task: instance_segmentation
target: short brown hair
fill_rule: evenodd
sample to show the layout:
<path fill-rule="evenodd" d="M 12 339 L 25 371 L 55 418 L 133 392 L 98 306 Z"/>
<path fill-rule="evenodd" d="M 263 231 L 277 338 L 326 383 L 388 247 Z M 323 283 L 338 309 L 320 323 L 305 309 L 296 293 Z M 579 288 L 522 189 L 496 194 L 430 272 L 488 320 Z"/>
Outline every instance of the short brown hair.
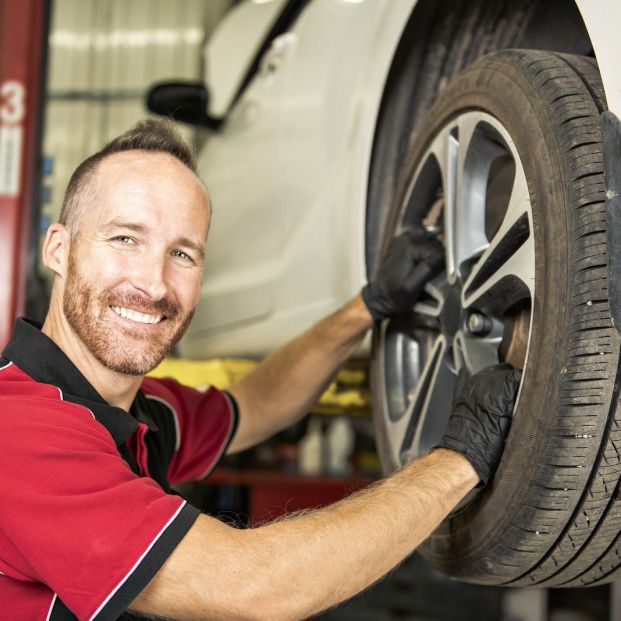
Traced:
<path fill-rule="evenodd" d="M 80 199 L 90 182 L 97 167 L 101 161 L 112 154 L 136 150 L 166 153 L 176 158 L 195 174 L 197 174 L 197 161 L 195 149 L 188 144 L 172 122 L 164 119 L 147 119 L 139 122 L 122 134 L 104 146 L 101 150 L 89 157 L 80 164 L 73 173 L 66 190 L 60 215 L 59 222 L 76 234 L 80 213 Z"/>

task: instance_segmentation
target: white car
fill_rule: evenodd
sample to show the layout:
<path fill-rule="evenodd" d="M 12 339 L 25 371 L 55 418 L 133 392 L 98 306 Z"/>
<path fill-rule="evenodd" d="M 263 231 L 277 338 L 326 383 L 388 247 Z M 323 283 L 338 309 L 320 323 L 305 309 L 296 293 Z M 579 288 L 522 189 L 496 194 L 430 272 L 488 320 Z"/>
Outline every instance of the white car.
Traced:
<path fill-rule="evenodd" d="M 228 14 L 205 47 L 205 84 L 160 84 L 149 93 L 150 109 L 213 130 L 200 154 L 200 168 L 215 205 L 203 297 L 180 352 L 187 357 L 264 355 L 359 292 L 396 232 L 425 225 L 446 247 L 446 270 L 427 287 L 426 296 L 408 315 L 379 325 L 373 337 L 372 373 L 376 435 L 381 459 L 387 472 L 433 446 L 445 427 L 456 372 L 464 366 L 473 371 L 502 360 L 525 369 L 504 457 L 492 485 L 469 496 L 423 545 L 424 556 L 448 574 L 467 581 L 512 586 L 587 586 L 615 579 L 621 563 L 619 484 L 621 472 L 620 345 L 621 190 L 621 80 L 617 26 L 621 21 L 621 5 L 615 0 L 255 0 L 240 4 Z"/>

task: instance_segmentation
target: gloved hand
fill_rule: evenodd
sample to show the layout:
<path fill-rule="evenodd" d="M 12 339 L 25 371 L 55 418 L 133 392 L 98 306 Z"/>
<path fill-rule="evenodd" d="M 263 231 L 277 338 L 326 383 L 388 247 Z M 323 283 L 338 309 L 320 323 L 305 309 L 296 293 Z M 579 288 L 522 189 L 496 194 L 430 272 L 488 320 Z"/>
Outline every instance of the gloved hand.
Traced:
<path fill-rule="evenodd" d="M 493 475 L 502 455 L 505 439 L 512 421 L 512 414 L 522 374 L 522 370 L 514 369 L 507 362 L 496 366 L 489 367 L 471 376 L 464 368 L 459 372 L 454 393 L 453 408 L 446 431 L 437 447 L 447 448 L 461 453 L 471 464 L 478 475 L 483 485 L 487 484 Z"/>
<path fill-rule="evenodd" d="M 379 322 L 393 315 L 410 311 L 416 302 L 427 282 L 441 271 L 444 261 L 444 249 L 439 241 L 426 235 L 422 230 L 407 230 L 394 239 L 375 277 L 362 290 L 362 297 L 375 322 Z"/>

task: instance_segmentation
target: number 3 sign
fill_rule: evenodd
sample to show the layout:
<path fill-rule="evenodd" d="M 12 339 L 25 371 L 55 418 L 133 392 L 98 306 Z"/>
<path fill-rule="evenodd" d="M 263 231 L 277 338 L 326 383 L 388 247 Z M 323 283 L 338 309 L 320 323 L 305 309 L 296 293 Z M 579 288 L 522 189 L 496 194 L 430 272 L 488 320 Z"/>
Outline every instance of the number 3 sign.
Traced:
<path fill-rule="evenodd" d="M 16 81 L 7 81 L 0 84 L 0 197 L 4 196 L 13 197 L 17 196 L 19 191 L 20 170 L 23 136 L 23 129 L 22 125 L 25 115 L 25 89 L 23 83 Z"/>
<path fill-rule="evenodd" d="M 20 124 L 24 118 L 25 112 L 25 89 L 22 83 L 15 81 L 8 81 L 0 84 L 0 124 L 10 125 Z"/>

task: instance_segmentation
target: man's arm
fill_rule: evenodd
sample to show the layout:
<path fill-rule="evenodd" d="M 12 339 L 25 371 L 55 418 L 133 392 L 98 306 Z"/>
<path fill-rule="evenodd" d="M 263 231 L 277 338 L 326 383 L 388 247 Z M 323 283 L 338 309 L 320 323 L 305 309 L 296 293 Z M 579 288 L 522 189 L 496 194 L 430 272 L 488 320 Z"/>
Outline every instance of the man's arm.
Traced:
<path fill-rule="evenodd" d="M 228 390 L 237 400 L 241 414 L 238 429 L 228 451 L 235 452 L 256 444 L 278 431 L 292 424 L 306 414 L 317 400 L 343 362 L 358 348 L 368 330 L 373 324 L 372 318 L 361 296 L 357 296 L 342 308 L 317 324 L 260 363 L 254 371 Z"/>
<path fill-rule="evenodd" d="M 327 508 L 301 514 L 254 529 L 236 530 L 206 516 L 200 517 L 153 579 L 129 607 L 133 610 L 178 619 L 271 619 L 300 619 L 347 599 L 377 580 L 398 563 L 435 529 L 451 509 L 479 481 L 489 481 L 500 459 L 519 385 L 520 373 L 506 364 L 484 370 L 470 378 L 462 374 L 457 384 L 453 407 L 446 433 L 438 449 L 406 466 L 389 478 Z"/>
<path fill-rule="evenodd" d="M 428 455 L 410 464 L 389 478 L 325 509 L 313 511 L 254 529 L 236 530 L 210 517 L 201 516 L 150 583 L 129 607 L 134 611 L 185 620 L 301 619 L 348 599 L 381 577 L 410 553 L 429 535 L 461 498 L 473 488 L 479 479 L 469 462 L 458 453 L 445 449 L 436 449 Z"/>
<path fill-rule="evenodd" d="M 441 269 L 443 261 L 443 249 L 437 240 L 428 238 L 423 232 L 406 231 L 394 240 L 377 274 L 361 293 L 343 307 L 267 358 L 249 375 L 229 390 L 236 399 L 241 413 L 238 429 L 228 452 L 235 452 L 254 445 L 298 420 L 307 413 L 343 362 L 359 347 L 366 333 L 373 323 L 395 314 L 411 311 L 426 282 Z"/>

